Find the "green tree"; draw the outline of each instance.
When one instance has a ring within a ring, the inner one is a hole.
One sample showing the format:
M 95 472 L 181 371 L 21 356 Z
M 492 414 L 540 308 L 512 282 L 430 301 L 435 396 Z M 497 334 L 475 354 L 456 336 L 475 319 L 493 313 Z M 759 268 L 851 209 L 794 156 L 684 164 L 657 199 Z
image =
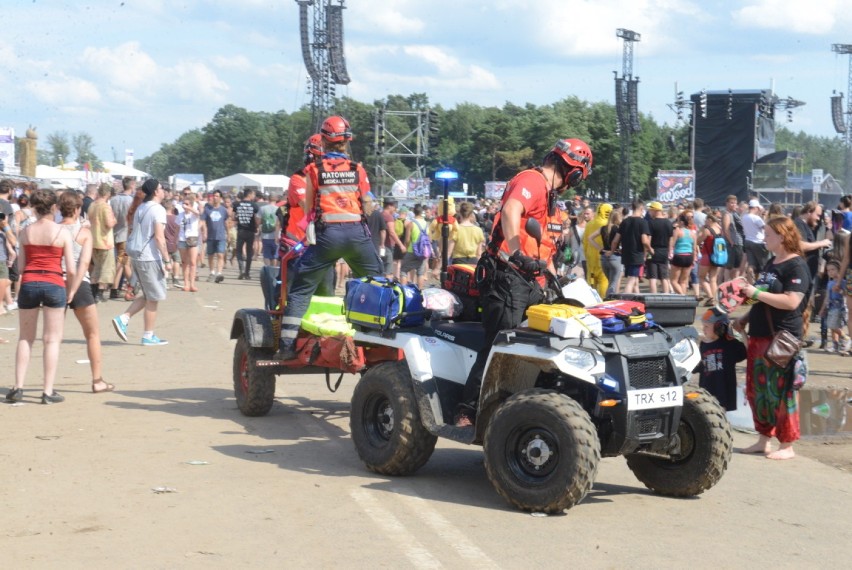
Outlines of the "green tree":
M 59 131 L 48 135 L 46 140 L 49 150 L 50 160 L 51 164 L 59 165 L 67 161 L 71 161 L 71 149 L 68 140 L 68 133 Z

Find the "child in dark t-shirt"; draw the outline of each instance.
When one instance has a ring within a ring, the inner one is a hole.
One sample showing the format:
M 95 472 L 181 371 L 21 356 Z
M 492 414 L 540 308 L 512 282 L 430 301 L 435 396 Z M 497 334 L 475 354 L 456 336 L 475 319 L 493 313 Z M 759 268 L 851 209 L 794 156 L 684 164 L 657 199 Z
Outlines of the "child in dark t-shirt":
M 699 386 L 714 395 L 727 412 L 737 410 L 737 397 L 736 364 L 746 359 L 746 348 L 742 342 L 728 335 L 728 316 L 714 308 L 706 311 L 702 317 L 703 333 L 703 339 L 699 347 L 702 360 L 699 366 Z

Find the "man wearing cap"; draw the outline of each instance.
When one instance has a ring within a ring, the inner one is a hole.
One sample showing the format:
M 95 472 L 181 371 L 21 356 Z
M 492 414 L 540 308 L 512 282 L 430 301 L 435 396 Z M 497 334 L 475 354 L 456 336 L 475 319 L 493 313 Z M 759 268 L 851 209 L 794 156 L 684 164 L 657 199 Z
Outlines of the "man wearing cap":
M 145 196 L 143 201 L 134 214 L 131 234 L 128 240 L 128 251 L 134 256 L 131 261 L 134 274 L 141 287 L 142 295 L 136 297 L 126 311 L 112 320 L 116 332 L 123 341 L 128 341 L 127 328 L 131 317 L 144 309 L 144 329 L 141 344 L 146 347 L 167 345 L 169 343 L 153 334 L 157 315 L 158 303 L 166 298 L 166 271 L 171 270 L 172 262 L 167 250 L 165 238 L 166 212 L 161 204 L 165 193 L 157 179 L 147 179 L 141 188 Z
M 743 216 L 743 221 L 744 243 L 743 247 L 745 255 L 744 267 L 750 269 L 754 275 L 762 271 L 769 259 L 769 253 L 765 245 L 765 222 L 761 214 L 763 210 L 758 199 L 751 199 L 748 204 L 748 213 Z
M 650 293 L 657 293 L 659 284 L 662 283 L 662 292 L 667 294 L 673 292 L 669 275 L 669 260 L 673 253 L 674 243 L 672 239 L 674 231 L 673 225 L 666 214 L 661 203 L 655 201 L 650 203 L 648 208 L 650 216 L 648 223 L 650 234 L 650 241 L 653 252 L 650 259 L 646 263 L 646 275 L 649 280 Z

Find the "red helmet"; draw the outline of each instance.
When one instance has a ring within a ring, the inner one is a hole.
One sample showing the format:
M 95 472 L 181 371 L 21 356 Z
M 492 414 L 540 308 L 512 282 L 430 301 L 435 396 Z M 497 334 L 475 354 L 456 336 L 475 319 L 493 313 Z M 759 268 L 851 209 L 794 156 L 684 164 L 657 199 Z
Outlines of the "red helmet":
M 352 135 L 348 121 L 342 117 L 338 116 L 332 116 L 325 119 L 321 127 L 320 132 L 324 140 L 331 142 L 337 142 L 348 141 L 352 139 Z
M 563 139 L 558 141 L 553 148 L 552 152 L 558 155 L 569 166 L 578 169 L 574 171 L 576 175 L 570 176 L 570 180 L 566 180 L 569 186 L 575 186 L 584 179 L 591 173 L 593 164 L 593 156 L 588 144 L 579 139 Z
M 323 151 L 322 146 L 322 136 L 319 134 L 314 134 L 309 137 L 305 142 L 304 151 L 306 157 L 313 156 L 321 156 Z

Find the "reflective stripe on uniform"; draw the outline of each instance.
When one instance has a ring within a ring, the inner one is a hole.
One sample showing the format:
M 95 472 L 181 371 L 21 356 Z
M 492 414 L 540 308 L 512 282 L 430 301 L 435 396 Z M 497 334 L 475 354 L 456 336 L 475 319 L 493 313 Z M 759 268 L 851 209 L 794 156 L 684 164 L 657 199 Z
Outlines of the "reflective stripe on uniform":
M 280 338 L 285 339 L 296 339 L 298 335 L 298 329 L 292 330 L 282 328 L 280 334 Z
M 353 222 L 358 222 L 362 220 L 362 216 L 358 214 L 348 213 L 336 213 L 334 214 L 323 214 L 322 217 L 323 221 L 330 223 Z
M 349 185 L 329 185 L 320 187 L 319 191 L 320 195 L 325 196 L 335 194 L 348 193 L 357 194 L 359 190 L 357 186 Z
M 301 326 L 301 318 L 291 317 L 287 317 L 285 316 L 281 318 L 282 325 L 294 326 L 298 327 Z

